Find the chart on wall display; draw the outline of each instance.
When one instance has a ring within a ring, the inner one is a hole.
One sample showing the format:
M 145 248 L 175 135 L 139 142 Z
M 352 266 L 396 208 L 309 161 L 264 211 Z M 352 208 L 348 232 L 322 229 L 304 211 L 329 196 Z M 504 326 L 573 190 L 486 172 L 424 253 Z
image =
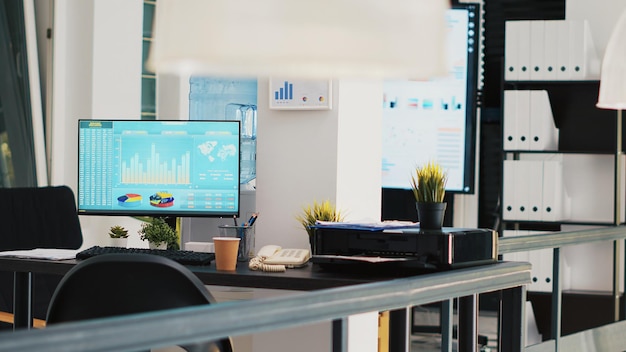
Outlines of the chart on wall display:
M 382 183 L 384 188 L 410 189 L 410 178 L 416 167 L 431 161 L 437 161 L 448 173 L 447 191 L 470 192 L 471 169 L 472 162 L 469 158 L 473 144 L 469 122 L 475 117 L 475 106 L 471 98 L 475 83 L 470 74 L 474 72 L 472 65 L 476 47 L 475 9 L 469 8 L 447 10 L 448 44 L 447 56 L 449 71 L 446 76 L 426 81 L 399 80 L 385 81 L 383 88 L 382 163 Z
M 80 120 L 79 138 L 79 211 L 112 211 L 157 213 L 161 211 L 174 214 L 184 214 L 196 211 L 234 212 L 238 210 L 239 196 L 239 123 L 222 121 L 149 122 L 145 121 L 104 121 Z

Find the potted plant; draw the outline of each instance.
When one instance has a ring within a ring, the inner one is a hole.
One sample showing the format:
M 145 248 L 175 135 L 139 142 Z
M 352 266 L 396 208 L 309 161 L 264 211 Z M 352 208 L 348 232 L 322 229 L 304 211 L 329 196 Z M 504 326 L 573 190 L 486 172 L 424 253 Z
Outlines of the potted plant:
M 445 188 L 447 181 L 447 174 L 438 163 L 431 161 L 424 165 L 416 168 L 415 174 L 411 176 L 411 186 L 416 202 L 416 206 L 418 214 L 418 219 L 420 223 L 420 228 L 425 229 L 441 229 L 447 203 L 444 202 Z
M 175 231 L 167 223 L 164 218 L 155 217 L 148 220 L 142 224 L 140 229 L 138 230 L 141 240 L 148 240 L 150 248 L 165 249 L 179 249 L 178 237 Z
M 296 218 L 306 230 L 308 235 L 311 246 L 313 249 L 313 240 L 314 228 L 312 228 L 318 220 L 321 221 L 339 222 L 343 221 L 344 215 L 328 200 L 319 203 L 315 200 L 313 203 L 302 208 L 302 213 L 296 216 Z
M 111 239 L 112 245 L 115 247 L 121 247 L 126 248 L 128 239 L 128 230 L 127 230 L 122 226 L 116 225 L 109 228 L 109 235 Z

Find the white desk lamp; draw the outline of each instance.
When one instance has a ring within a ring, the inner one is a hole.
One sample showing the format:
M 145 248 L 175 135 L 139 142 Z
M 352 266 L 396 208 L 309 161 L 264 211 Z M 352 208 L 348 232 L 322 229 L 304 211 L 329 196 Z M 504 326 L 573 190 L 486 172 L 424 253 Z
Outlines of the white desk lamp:
M 449 0 L 318 0 L 314 1 L 296 0 L 159 0 L 156 8 L 153 37 L 148 65 L 158 73 L 197 74 L 245 77 L 278 75 L 299 78 L 319 78 L 366 77 L 423 79 L 447 73 L 445 52 L 446 40 L 445 9 L 449 8 Z

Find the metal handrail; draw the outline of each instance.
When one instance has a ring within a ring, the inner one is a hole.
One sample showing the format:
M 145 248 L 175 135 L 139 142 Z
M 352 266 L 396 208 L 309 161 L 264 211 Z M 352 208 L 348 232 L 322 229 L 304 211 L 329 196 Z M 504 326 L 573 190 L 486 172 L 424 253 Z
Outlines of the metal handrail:
M 216 304 L 207 306 L 184 308 L 125 316 L 51 325 L 41 330 L 25 330 L 0 334 L 0 351 L 101 351 L 105 350 L 128 351 L 198 342 L 319 322 L 341 319 L 351 315 L 367 312 L 391 310 L 489 292 L 521 287 L 530 282 L 530 265 L 526 263 L 499 263 L 386 281 L 308 292 L 293 296 Z
M 506 237 L 498 238 L 498 253 L 503 254 L 544 249 L 553 249 L 553 273 L 551 302 L 551 329 L 553 336 L 549 339 L 539 344 L 527 347 L 528 350 L 537 351 L 560 351 L 562 347 L 570 351 L 573 344 L 569 341 L 574 340 L 573 336 L 561 338 L 561 313 L 562 291 L 560 273 L 561 259 L 560 249 L 565 246 L 604 241 L 613 241 L 614 248 L 613 255 L 613 288 L 614 306 L 616 321 L 620 315 L 619 298 L 620 294 L 618 290 L 620 285 L 619 268 L 619 252 L 614 249 L 619 247 L 618 241 L 626 239 L 626 225 L 614 226 L 573 231 L 537 233 L 529 235 Z M 609 325 L 603 327 L 586 330 L 586 333 L 579 336 L 608 336 L 607 332 L 618 331 Z M 626 315 L 626 305 L 620 308 Z M 613 323 L 620 326 L 624 324 Z
M 498 239 L 498 253 L 503 254 L 524 251 L 543 249 L 549 249 L 571 245 L 594 242 L 620 240 L 626 238 L 626 226 L 623 225 L 619 226 L 615 226 L 574 231 L 560 232 L 550 232 L 520 236 L 502 237 Z

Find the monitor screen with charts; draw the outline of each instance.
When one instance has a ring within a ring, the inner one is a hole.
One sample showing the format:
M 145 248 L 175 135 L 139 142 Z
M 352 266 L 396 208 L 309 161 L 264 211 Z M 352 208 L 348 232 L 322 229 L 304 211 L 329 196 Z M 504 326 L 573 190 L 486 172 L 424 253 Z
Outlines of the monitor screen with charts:
M 133 120 L 79 120 L 78 147 L 78 214 L 180 217 L 191 217 L 196 216 L 215 217 L 239 215 L 240 121 L 212 120 L 192 121 Z
M 448 173 L 447 191 L 458 193 L 474 193 L 474 183 L 477 104 L 477 92 L 479 72 L 480 6 L 476 4 L 464 4 L 454 4 L 446 13 L 447 33 L 447 48 L 448 72 L 446 76 L 426 81 L 401 80 L 385 81 L 383 88 L 383 114 L 382 185 L 384 189 L 410 190 L 410 178 L 416 167 L 431 161 L 437 161 Z

